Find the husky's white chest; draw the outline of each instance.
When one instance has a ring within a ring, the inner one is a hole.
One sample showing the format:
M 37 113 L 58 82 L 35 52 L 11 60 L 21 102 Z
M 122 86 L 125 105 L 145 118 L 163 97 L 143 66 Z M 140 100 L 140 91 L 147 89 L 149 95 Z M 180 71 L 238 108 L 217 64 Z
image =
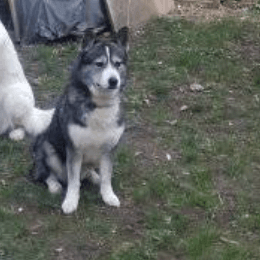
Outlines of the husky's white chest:
M 83 127 L 79 125 L 75 124 L 71 124 L 68 129 L 70 137 L 72 141 L 75 148 L 80 150 L 90 157 L 95 154 L 102 154 L 103 149 L 106 149 L 106 147 L 113 148 L 118 142 L 124 130 L 124 126 L 118 126 L 117 122 L 119 107 L 104 108 L 100 109 L 100 108 L 94 110 L 87 118 L 87 127 Z

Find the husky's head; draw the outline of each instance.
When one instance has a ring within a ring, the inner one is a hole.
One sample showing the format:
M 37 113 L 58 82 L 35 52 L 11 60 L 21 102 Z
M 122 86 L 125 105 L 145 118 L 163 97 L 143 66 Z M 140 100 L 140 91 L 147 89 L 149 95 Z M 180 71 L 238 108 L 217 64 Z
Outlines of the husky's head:
M 128 31 L 126 27 L 124 27 L 118 32 L 112 40 L 99 40 L 93 33 L 89 32 L 85 37 L 82 50 L 79 57 L 79 61 L 78 76 L 83 84 L 90 92 L 94 99 L 100 99 L 111 98 L 117 96 L 126 84 L 126 74 L 127 52 L 127 45 Z

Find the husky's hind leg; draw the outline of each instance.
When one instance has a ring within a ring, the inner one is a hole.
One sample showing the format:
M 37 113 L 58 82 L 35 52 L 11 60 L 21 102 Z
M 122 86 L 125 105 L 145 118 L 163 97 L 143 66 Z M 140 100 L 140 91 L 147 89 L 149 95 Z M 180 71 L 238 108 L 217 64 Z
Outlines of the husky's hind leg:
M 86 178 L 92 182 L 92 183 L 96 185 L 100 185 L 100 175 L 92 168 L 89 169 L 88 167 L 82 166 L 82 170 L 81 179 L 82 180 Z
M 49 190 L 52 194 L 58 193 L 61 191 L 62 187 L 61 183 L 59 182 L 58 178 L 64 181 L 62 177 L 63 177 L 63 169 L 62 164 L 56 153 L 55 149 L 53 147 L 49 142 L 45 141 L 44 141 L 42 146 L 43 150 L 39 149 L 38 150 L 38 164 L 43 166 L 40 167 L 45 169 L 48 173 L 43 177 L 45 177 L 44 181 L 47 185 Z M 42 177 L 44 173 L 40 173 Z
M 34 148 L 34 152 L 36 167 L 35 180 L 38 181 L 46 183 L 51 194 L 60 193 L 62 186 L 57 179 L 56 175 L 53 172 L 53 170 L 58 168 L 56 161 L 55 155 L 51 156 L 50 155 L 50 151 L 48 148 L 51 146 L 46 142 L 40 143 L 42 142 L 39 138 L 37 143 L 36 141 Z
M 89 177 L 92 182 L 97 185 L 100 185 L 101 180 L 100 179 L 100 175 L 93 169 L 92 168 L 89 172 Z
M 47 179 L 45 180 L 47 181 L 45 181 L 48 187 L 50 193 L 55 194 L 60 193 L 62 189 L 62 185 L 60 183 L 57 179 L 55 175 L 51 173 Z

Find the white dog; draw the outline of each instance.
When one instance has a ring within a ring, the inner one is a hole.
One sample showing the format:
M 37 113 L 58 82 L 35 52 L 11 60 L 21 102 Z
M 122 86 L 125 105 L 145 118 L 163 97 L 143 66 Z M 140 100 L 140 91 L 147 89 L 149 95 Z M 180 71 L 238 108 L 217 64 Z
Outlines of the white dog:
M 11 129 L 9 137 L 14 140 L 22 140 L 26 131 L 30 136 L 36 136 L 43 131 L 49 126 L 54 110 L 42 110 L 35 107 L 35 99 L 31 87 L 26 78 L 22 67 L 18 58 L 18 56 L 13 44 L 4 26 L 0 20 L 0 135 Z

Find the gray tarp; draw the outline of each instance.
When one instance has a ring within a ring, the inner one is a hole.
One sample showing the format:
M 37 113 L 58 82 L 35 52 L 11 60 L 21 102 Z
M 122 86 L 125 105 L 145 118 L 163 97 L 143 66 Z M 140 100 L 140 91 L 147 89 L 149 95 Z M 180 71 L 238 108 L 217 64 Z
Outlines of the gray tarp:
M 104 2 L 101 0 L 20 0 L 15 2 L 19 23 L 21 39 L 22 42 L 30 43 L 40 41 L 56 40 L 71 35 L 81 35 L 86 29 L 90 28 L 103 29 L 107 27 L 108 21 L 106 17 Z

